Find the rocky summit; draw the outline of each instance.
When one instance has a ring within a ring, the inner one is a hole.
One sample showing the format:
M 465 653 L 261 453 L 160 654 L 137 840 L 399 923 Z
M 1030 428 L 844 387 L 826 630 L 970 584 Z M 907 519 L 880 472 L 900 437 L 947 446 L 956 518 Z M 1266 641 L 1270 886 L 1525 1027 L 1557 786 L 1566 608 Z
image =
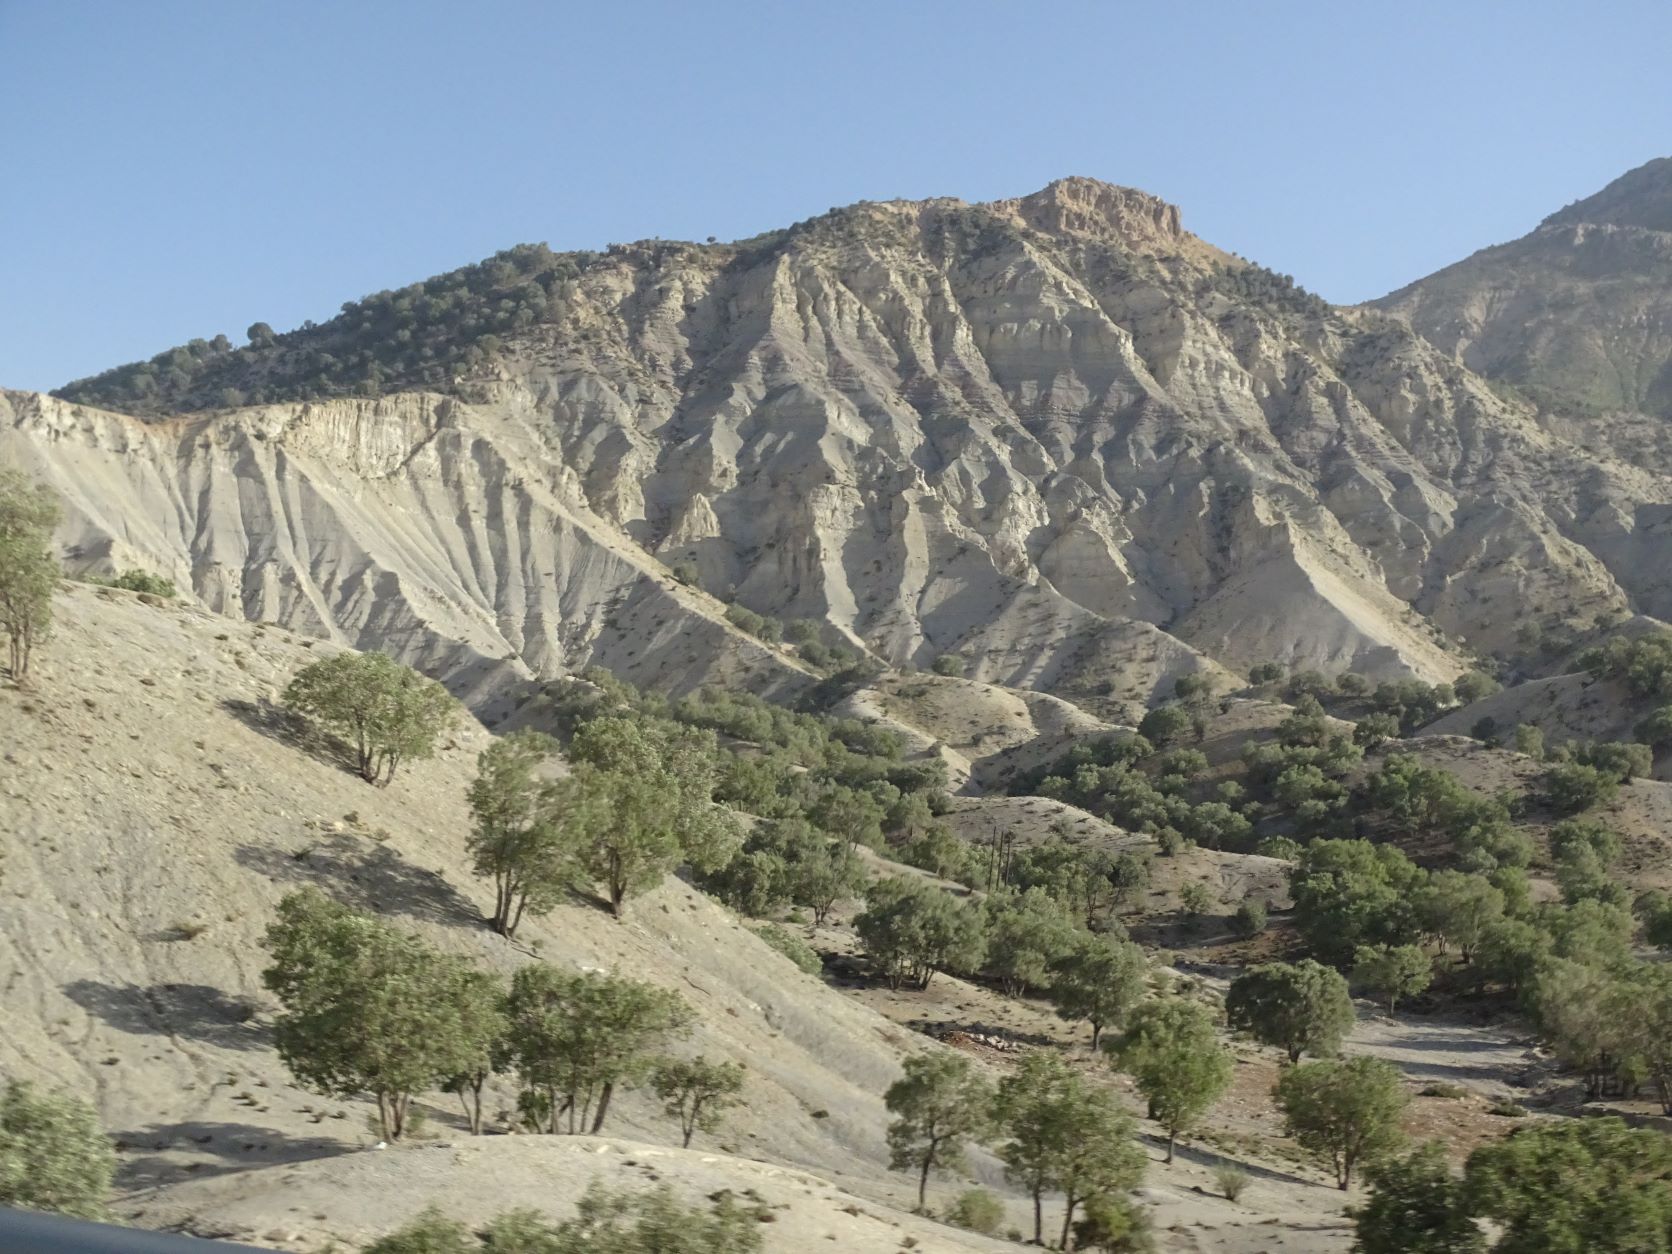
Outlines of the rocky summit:
M 1011 201 L 865 202 L 729 245 L 644 241 L 576 255 L 526 245 L 461 271 L 351 304 L 333 321 L 278 334 L 258 323 L 247 346 L 202 340 L 47 394 L 0 393 L 0 453 L 62 494 L 71 570 L 141 567 L 171 578 L 206 607 L 393 654 L 439 676 L 491 718 L 522 680 L 599 666 L 673 692 L 718 679 L 777 694 L 811 685 L 814 668 L 737 628 L 727 611 L 813 622 L 828 645 L 895 667 L 957 655 L 971 678 L 1076 700 L 1108 718 L 1133 714 L 1182 675 L 1259 664 L 1443 681 L 1485 656 L 1515 662 L 1527 610 L 1570 631 L 1601 616 L 1672 615 L 1672 568 L 1657 559 L 1672 523 L 1672 450 L 1664 435 L 1664 333 L 1672 288 L 1639 260 L 1668 257 L 1664 160 L 1555 215 L 1526 240 L 1485 252 L 1368 308 L 1339 309 L 1187 232 L 1179 209 L 1143 192 L 1073 177 Z M 1628 321 L 1645 329 L 1602 383 L 1583 344 Z M 1553 273 L 1575 299 L 1543 293 Z

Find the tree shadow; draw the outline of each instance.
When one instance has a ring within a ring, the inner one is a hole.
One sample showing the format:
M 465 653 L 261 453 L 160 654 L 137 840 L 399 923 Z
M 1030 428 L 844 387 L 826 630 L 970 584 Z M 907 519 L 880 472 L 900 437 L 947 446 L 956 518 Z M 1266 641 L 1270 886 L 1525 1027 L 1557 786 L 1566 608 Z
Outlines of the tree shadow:
M 1235 1158 L 1181 1140 L 1175 1144 L 1175 1158 L 1209 1169 L 1225 1166 L 1238 1168 L 1254 1179 L 1308 1187 L 1335 1189 L 1334 1185 L 1265 1166 L 1249 1160 Z M 1164 1157 L 1166 1150 L 1166 1136 L 1141 1127 L 1137 1137 Z
M 346 743 L 322 731 L 306 719 L 282 706 L 266 700 L 255 701 L 227 698 L 220 702 L 221 708 L 250 729 L 289 748 L 312 757 L 325 764 L 358 776 L 358 769 L 354 757 Z
M 341 835 L 294 851 L 253 843 L 240 846 L 233 856 L 240 865 L 265 875 L 272 881 L 317 886 L 347 906 L 376 913 L 399 914 L 440 923 L 481 922 L 484 914 L 441 874 L 411 864 L 389 847 L 349 835 Z
M 259 1049 L 270 1042 L 266 1032 L 253 1022 L 260 1006 L 249 1000 L 231 997 L 216 987 L 194 984 L 119 985 L 81 979 L 64 985 L 61 991 L 75 1003 L 111 1027 L 130 1034 L 174 1037 L 228 1049 L 243 1050 Z
M 113 1181 L 117 1190 L 136 1191 L 193 1178 L 214 1176 L 260 1166 L 338 1156 L 354 1148 L 325 1134 L 316 1139 L 303 1139 L 260 1125 L 210 1121 L 188 1121 L 169 1124 L 155 1124 L 111 1134 L 121 1155 Z

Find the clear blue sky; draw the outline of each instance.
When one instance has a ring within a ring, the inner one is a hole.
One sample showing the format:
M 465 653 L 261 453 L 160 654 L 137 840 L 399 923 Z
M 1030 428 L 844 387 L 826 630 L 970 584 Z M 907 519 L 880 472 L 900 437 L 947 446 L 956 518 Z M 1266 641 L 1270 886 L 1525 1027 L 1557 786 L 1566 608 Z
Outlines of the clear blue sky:
M 863 198 L 1016 195 L 1072 172 L 1141 187 L 1181 204 L 1186 226 L 1341 303 L 1376 296 L 1533 224 L 1647 158 L 1672 153 L 1672 5 L 1664 2 L 1355 2 L 1000 3 L 905 0 L 520 3 L 509 0 L 282 0 L 0 0 L 0 385 L 45 389 L 198 336 L 330 317 L 343 301 L 455 267 L 517 242 L 544 240 L 560 250 L 644 237 L 742 237 Z

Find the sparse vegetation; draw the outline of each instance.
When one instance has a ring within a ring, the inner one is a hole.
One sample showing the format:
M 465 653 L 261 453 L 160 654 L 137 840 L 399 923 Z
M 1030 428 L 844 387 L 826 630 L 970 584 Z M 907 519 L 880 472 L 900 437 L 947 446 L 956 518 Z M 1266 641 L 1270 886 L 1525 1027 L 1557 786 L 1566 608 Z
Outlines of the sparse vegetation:
M 115 1150 L 91 1106 L 72 1097 L 41 1092 L 25 1082 L 12 1080 L 0 1092 L 0 1206 L 59 1213 L 86 1219 L 103 1218 L 116 1164 Z

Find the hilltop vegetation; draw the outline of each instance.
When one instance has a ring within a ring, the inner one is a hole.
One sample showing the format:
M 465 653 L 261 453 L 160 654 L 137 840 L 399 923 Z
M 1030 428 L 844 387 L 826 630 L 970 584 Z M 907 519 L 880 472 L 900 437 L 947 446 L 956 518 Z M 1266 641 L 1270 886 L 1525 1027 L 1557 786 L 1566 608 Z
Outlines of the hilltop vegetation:
M 456 379 L 492 362 L 509 338 L 560 315 L 564 288 L 596 260 L 596 253 L 555 253 L 541 243 L 507 249 L 486 260 L 394 291 L 382 291 L 345 304 L 337 317 L 281 334 L 259 321 L 247 330 L 247 343 L 236 348 L 225 334 L 198 340 L 64 386 L 53 394 L 75 402 L 149 416 L 286 401 L 381 395 L 388 390 L 450 390 Z

